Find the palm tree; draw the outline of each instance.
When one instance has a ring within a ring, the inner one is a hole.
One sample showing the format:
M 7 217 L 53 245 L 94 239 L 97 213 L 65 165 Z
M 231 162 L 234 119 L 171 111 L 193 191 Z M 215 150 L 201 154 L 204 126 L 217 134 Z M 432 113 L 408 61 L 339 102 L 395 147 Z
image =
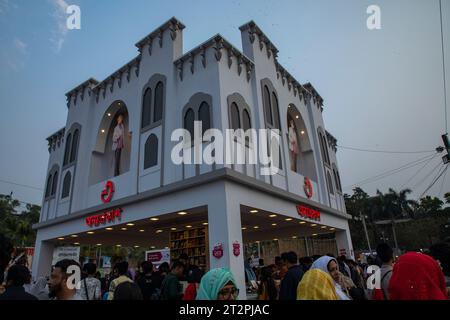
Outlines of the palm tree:
M 408 195 L 412 192 L 410 189 L 406 189 L 402 190 L 398 193 L 390 187 L 389 192 L 390 196 L 391 195 L 393 203 L 393 208 L 395 211 L 394 216 L 399 217 L 407 217 L 414 218 L 414 208 L 417 207 L 417 202 L 413 200 L 408 199 Z

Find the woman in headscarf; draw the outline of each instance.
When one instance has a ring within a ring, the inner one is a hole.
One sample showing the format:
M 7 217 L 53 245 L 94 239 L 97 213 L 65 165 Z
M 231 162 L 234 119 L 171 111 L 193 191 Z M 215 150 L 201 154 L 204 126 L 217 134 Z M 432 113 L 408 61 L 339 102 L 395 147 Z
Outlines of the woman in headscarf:
M 328 256 L 323 256 L 313 262 L 310 269 L 318 269 L 329 274 L 334 281 L 335 289 L 338 296 L 340 300 L 350 300 L 350 297 L 345 292 L 341 285 L 343 276 L 338 267 L 338 263 L 336 259 L 332 257 Z
M 305 273 L 297 288 L 297 300 L 339 300 L 339 297 L 337 295 L 335 287 L 333 280 L 329 274 L 319 269 L 311 269 Z
M 197 294 L 196 300 L 236 300 L 239 293 L 233 274 L 226 268 L 215 268 L 217 269 L 212 269 L 203 276 L 200 283 L 199 290 Z
M 391 300 L 446 300 L 449 298 L 446 291 L 444 275 L 437 262 L 431 257 L 420 253 L 410 252 L 401 256 L 394 266 L 392 276 L 389 285 L 389 296 Z

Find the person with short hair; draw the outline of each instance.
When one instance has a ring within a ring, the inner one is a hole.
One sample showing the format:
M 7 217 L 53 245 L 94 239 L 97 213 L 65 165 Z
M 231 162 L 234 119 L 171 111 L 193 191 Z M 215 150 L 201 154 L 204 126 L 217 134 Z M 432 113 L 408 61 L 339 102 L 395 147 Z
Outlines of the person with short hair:
M 377 257 L 381 263 L 380 274 L 380 286 L 385 300 L 389 300 L 389 293 L 388 289 L 390 280 L 392 276 L 393 269 L 393 265 L 394 257 L 393 250 L 387 243 L 382 243 L 377 246 L 376 250 L 377 254 Z
M 76 267 L 81 274 L 80 266 L 75 260 L 69 259 L 64 259 L 57 262 L 54 267 L 51 274 L 49 284 L 50 297 L 54 298 L 57 300 L 82 300 L 82 297 L 78 293 L 76 289 L 77 284 L 73 283 L 68 283 L 70 274 L 69 275 L 68 270 L 72 267 Z
M 162 277 L 159 272 L 153 272 L 153 265 L 151 261 L 144 261 L 141 265 L 142 272 L 137 281 L 137 283 L 142 293 L 144 300 L 159 300 L 161 284 L 162 282 Z
M 303 275 L 303 271 L 301 267 L 297 264 L 298 260 L 296 253 L 292 251 L 282 254 L 282 259 L 284 264 L 286 265 L 288 269 L 284 277 L 281 282 L 280 287 L 279 296 L 279 300 L 296 300 L 297 294 L 297 289 L 298 285 L 301 280 Z
M 200 283 L 204 273 L 203 270 L 198 267 L 196 267 L 192 269 L 188 278 L 188 285 L 186 288 L 183 298 L 183 300 L 195 300 L 196 298 Z
M 133 282 L 128 276 L 128 263 L 127 261 L 123 261 L 121 262 L 120 262 L 115 265 L 115 269 L 118 274 L 118 277 L 111 281 L 110 288 L 109 286 L 108 300 L 114 300 L 114 294 L 116 287 L 120 284 L 124 282 Z
M 35 296 L 25 291 L 24 285 L 30 277 L 30 272 L 25 266 L 21 265 L 14 265 L 9 268 L 6 278 L 6 289 L 4 293 L 0 294 L 0 300 L 38 300 Z
M 101 284 L 100 280 L 95 277 L 97 268 L 96 264 L 92 263 L 86 263 L 83 268 L 83 270 L 86 274 L 86 276 L 81 282 L 80 293 L 81 297 L 85 300 L 101 300 Z
M 161 289 L 161 300 L 181 300 L 183 296 L 182 289 L 179 279 L 183 277 L 184 268 L 185 268 L 184 264 L 180 261 L 176 260 L 173 264 L 170 273 L 167 274 L 163 281 Z

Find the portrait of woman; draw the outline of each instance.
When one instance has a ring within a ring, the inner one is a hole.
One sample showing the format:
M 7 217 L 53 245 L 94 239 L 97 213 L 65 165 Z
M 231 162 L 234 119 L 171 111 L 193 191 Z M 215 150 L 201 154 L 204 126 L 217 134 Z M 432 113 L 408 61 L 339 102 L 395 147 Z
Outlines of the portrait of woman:
M 288 120 L 289 121 L 288 128 L 289 150 L 291 169 L 292 171 L 297 172 L 297 157 L 299 153 L 299 149 L 297 135 L 297 129 L 295 125 L 294 121 L 290 116 Z

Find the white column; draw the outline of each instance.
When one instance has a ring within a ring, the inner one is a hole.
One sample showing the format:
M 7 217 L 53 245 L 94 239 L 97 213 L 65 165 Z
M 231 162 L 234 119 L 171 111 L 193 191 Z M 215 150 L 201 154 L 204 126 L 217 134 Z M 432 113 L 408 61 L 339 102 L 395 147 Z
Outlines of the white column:
M 50 276 L 51 270 L 51 262 L 52 264 L 54 246 L 53 244 L 45 241 L 40 240 L 38 235 L 36 242 L 34 255 L 32 263 L 32 276 L 34 280 L 41 276 Z
M 346 223 L 346 229 L 342 231 L 337 231 L 336 234 L 336 239 L 338 250 L 338 255 L 341 249 L 345 249 L 346 253 L 346 256 L 349 258 L 354 259 L 354 253 L 352 244 L 351 237 L 348 225 L 348 223 Z
M 244 268 L 244 250 L 242 237 L 240 206 L 239 202 L 234 199 L 230 193 L 231 186 L 227 185 L 223 181 L 220 187 L 223 191 L 217 190 L 213 193 L 208 204 L 209 250 L 210 268 L 228 267 L 233 274 L 240 292 L 239 297 L 240 300 L 246 299 L 245 273 Z M 213 249 L 220 242 L 223 247 L 223 254 L 222 258 L 218 259 L 212 255 Z M 238 242 L 240 246 L 240 254 L 236 257 L 233 252 L 233 243 Z

